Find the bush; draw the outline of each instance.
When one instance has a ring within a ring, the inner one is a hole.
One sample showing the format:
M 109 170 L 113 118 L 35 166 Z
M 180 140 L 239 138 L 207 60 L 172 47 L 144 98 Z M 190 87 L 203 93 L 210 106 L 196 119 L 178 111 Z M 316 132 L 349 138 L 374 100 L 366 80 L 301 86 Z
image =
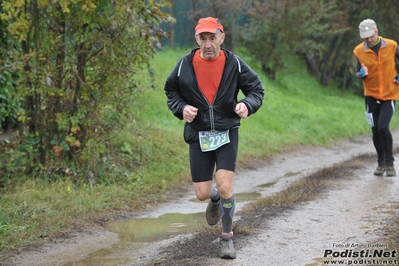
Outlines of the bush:
M 3 71 L 5 72 L 0 73 L 0 131 L 2 130 L 4 131 L 10 128 L 15 128 L 18 124 L 18 119 L 17 115 L 22 109 L 22 99 L 18 98 L 15 98 L 14 94 L 15 88 L 15 84 L 13 74 L 7 71 Z

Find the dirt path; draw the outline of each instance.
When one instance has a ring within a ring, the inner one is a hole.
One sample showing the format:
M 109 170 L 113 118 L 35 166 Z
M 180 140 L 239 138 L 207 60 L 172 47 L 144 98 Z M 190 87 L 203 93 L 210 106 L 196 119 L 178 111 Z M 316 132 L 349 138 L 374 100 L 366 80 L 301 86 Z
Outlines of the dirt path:
M 397 212 L 399 205 L 397 193 L 399 186 L 399 180 L 394 178 L 378 177 L 372 176 L 373 166 L 360 170 L 356 171 L 355 175 L 335 182 L 332 188 L 319 199 L 306 203 L 267 222 L 263 232 L 255 237 L 239 251 L 240 256 L 234 261 L 220 261 L 220 259 L 210 259 L 208 265 L 278 265 L 293 266 L 304 265 L 309 266 L 324 265 L 323 261 L 330 259 L 324 257 L 326 250 L 341 252 L 362 247 L 373 251 L 373 246 L 380 247 L 386 251 L 390 251 L 388 247 L 389 242 L 379 241 L 384 235 L 383 229 L 388 219 Z M 372 265 L 364 263 L 359 265 Z
M 323 265 L 324 255 L 329 250 L 337 257 L 348 249 L 346 245 L 355 248 L 373 249 L 377 247 L 388 252 L 386 243 L 379 242 L 383 233 L 382 229 L 388 219 L 397 213 L 399 202 L 397 194 L 399 186 L 399 178 L 377 177 L 372 175 L 374 163 L 356 171 L 353 175 L 335 182 L 323 196 L 267 221 L 258 234 L 247 242 L 237 246 L 237 260 L 222 260 L 218 258 L 205 258 L 197 265 L 266 265 L 303 266 Z M 238 171 L 235 180 L 235 193 L 259 192 L 262 196 L 271 195 L 286 188 L 291 183 L 319 169 L 331 166 L 361 154 L 375 153 L 371 141 L 371 136 L 361 136 L 353 139 L 340 141 L 328 147 L 310 147 L 297 149 L 291 152 L 277 155 L 259 169 L 251 171 Z M 49 243 L 39 248 L 24 252 L 5 265 L 148 265 L 162 247 L 172 244 L 176 239 L 170 239 L 138 247 L 132 245 L 127 249 L 115 251 L 109 256 L 114 263 L 102 264 L 103 262 L 75 264 L 77 257 L 84 258 L 93 252 L 105 249 L 114 249 L 118 244 L 118 236 L 102 228 L 96 228 L 89 231 L 76 232 L 69 240 Z M 159 206 L 150 213 L 142 215 L 156 217 L 166 213 L 187 211 L 192 212 L 203 212 L 206 205 L 192 203 L 193 191 L 178 200 Z M 399 129 L 393 132 L 395 146 L 399 145 Z M 237 204 L 237 211 L 245 207 L 245 204 Z

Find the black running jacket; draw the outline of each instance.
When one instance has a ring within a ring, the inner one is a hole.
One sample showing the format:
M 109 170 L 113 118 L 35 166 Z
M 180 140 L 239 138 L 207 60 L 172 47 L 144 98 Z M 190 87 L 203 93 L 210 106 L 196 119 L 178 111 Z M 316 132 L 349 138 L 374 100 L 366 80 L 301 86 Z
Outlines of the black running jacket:
M 191 143 L 198 140 L 198 131 L 223 131 L 239 127 L 241 118 L 235 113 L 235 107 L 238 102 L 242 102 L 246 104 L 248 111 L 248 116 L 252 115 L 261 107 L 264 95 L 264 89 L 258 76 L 243 60 L 229 50 L 221 49 L 226 55 L 226 60 L 221 82 L 211 106 L 198 86 L 192 62 L 193 57 L 198 47 L 181 58 L 166 80 L 164 90 L 167 97 L 167 104 L 169 108 L 176 117 L 183 120 L 183 110 L 186 105 L 191 105 L 198 108 L 198 113 L 194 120 L 190 123 L 186 123 L 184 129 L 184 138 L 187 143 Z M 237 99 L 240 89 L 245 97 L 239 101 Z

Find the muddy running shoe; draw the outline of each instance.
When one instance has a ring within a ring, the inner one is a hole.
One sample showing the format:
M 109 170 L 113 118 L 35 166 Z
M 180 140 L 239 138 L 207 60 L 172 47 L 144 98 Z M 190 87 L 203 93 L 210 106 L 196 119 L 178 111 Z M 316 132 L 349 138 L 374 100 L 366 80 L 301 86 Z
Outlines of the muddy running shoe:
M 374 175 L 379 176 L 383 175 L 385 171 L 385 167 L 383 166 L 378 166 L 374 172 Z
M 391 176 L 389 177 L 396 176 L 396 171 L 394 167 L 395 166 L 390 166 L 386 167 L 386 176 Z
M 206 211 L 206 219 L 209 225 L 216 225 L 220 220 L 220 198 L 218 201 L 214 202 L 210 199 Z
M 223 233 L 222 231 L 222 234 L 220 238 L 220 252 L 219 256 L 220 258 L 229 259 L 235 259 L 236 257 L 236 251 L 235 251 L 232 238 L 233 238 L 233 232 L 227 233 Z

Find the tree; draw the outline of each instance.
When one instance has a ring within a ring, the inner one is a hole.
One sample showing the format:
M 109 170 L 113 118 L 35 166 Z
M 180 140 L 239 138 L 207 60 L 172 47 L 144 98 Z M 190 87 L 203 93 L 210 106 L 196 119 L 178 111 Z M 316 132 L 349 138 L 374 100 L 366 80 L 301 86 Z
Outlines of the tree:
M 8 22 L 8 32 L 17 42 L 19 46 L 8 50 L 8 60 L 13 62 L 14 69 L 23 80 L 17 88 L 17 93 L 25 98 L 25 112 L 18 117 L 29 127 L 32 161 L 27 170 L 51 176 L 55 174 L 55 169 L 72 166 L 77 167 L 84 165 L 83 169 L 90 169 L 90 160 L 97 159 L 105 148 L 104 141 L 100 141 L 105 132 L 122 125 L 127 106 L 132 102 L 131 94 L 141 89 L 135 78 L 135 74 L 146 65 L 155 53 L 160 38 L 168 35 L 158 26 L 163 22 L 174 21 L 171 17 L 160 9 L 172 4 L 165 0 L 134 1 L 116 0 L 112 1 L 104 0 L 8 0 L 2 2 L 3 11 L 0 15 L 2 19 Z
M 358 87 L 358 81 L 354 78 L 353 67 L 353 47 L 361 41 L 358 36 L 357 26 L 361 20 L 379 10 L 378 14 L 384 14 L 384 20 L 391 20 L 396 21 L 393 14 L 397 8 L 391 8 L 391 12 L 382 12 L 383 8 L 397 7 L 397 0 L 387 1 L 370 0 L 358 1 L 314 0 L 301 0 L 297 1 L 287 0 L 255 0 L 248 2 L 244 11 L 250 21 L 245 25 L 246 31 L 242 30 L 243 34 L 243 43 L 261 64 L 264 72 L 270 79 L 275 80 L 277 71 L 284 67 L 283 54 L 295 54 L 300 56 L 306 64 L 310 74 L 317 78 L 321 84 L 327 85 L 333 80 L 343 88 L 352 87 Z M 392 14 L 389 19 L 385 15 Z
M 337 7 L 335 1 L 307 0 L 293 1 L 295 0 L 285 0 L 281 1 L 273 0 L 256 0 L 248 3 L 247 7 L 245 11 L 249 18 L 249 23 L 244 26 L 248 31 L 243 31 L 243 41 L 245 45 L 255 56 L 261 63 L 263 71 L 273 80 L 276 78 L 276 72 L 285 65 L 282 59 L 284 54 L 298 54 L 303 55 L 308 64 L 309 70 L 316 76 L 320 76 L 322 72 L 320 68 L 320 60 L 329 48 L 329 43 L 324 41 L 331 36 L 337 36 L 341 34 L 345 31 L 345 27 L 341 27 L 339 17 L 341 12 Z
M 317 78 L 322 85 L 328 85 L 332 77 L 342 51 L 346 50 L 345 44 L 351 35 L 351 29 L 348 24 L 348 16 L 352 15 L 347 12 L 343 12 L 343 10 L 349 11 L 342 6 L 345 5 L 334 0 L 325 1 L 315 0 L 310 2 L 304 8 L 308 10 L 303 18 L 304 24 L 301 38 L 304 39 L 303 45 L 296 45 L 295 52 L 303 57 L 307 65 L 310 73 Z
M 21 99 L 15 98 L 13 96 L 15 89 L 15 85 L 18 78 L 12 70 L 12 66 L 8 64 L 3 60 L 7 55 L 7 48 L 14 46 L 14 41 L 10 36 L 6 34 L 7 22 L 0 20 L 0 131 L 15 127 L 18 125 L 17 113 L 21 111 Z M 0 14 L 2 9 L 0 4 Z
M 279 51 L 285 45 L 279 37 L 282 29 L 287 28 L 284 24 L 284 10 L 287 5 L 290 4 L 290 0 L 286 1 L 258 1 L 257 0 L 248 2 L 244 10 L 249 19 L 248 23 L 245 24 L 243 28 L 249 29 L 246 31 L 242 31 L 241 40 L 243 44 L 254 57 L 258 61 L 261 63 L 262 70 L 271 80 L 275 80 L 277 71 L 280 67 L 281 63 Z

